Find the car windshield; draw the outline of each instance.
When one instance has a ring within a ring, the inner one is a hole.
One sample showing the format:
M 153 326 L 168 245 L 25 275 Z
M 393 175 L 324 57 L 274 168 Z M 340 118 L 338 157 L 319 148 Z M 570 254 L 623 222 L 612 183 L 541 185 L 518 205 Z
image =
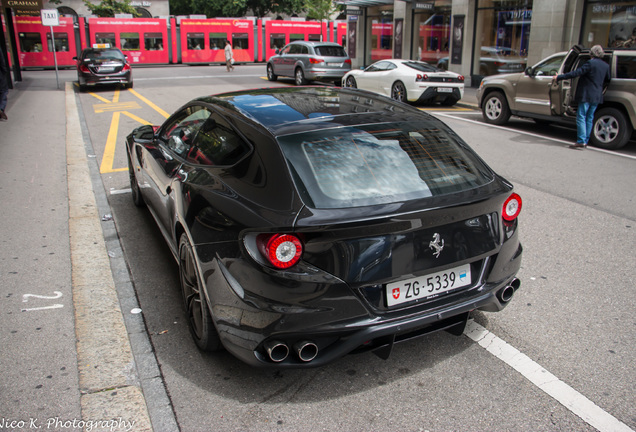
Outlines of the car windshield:
M 328 57 L 346 57 L 347 55 L 344 49 L 340 46 L 332 46 L 327 45 L 323 46 L 317 46 L 314 48 L 317 55 Z
M 433 72 L 438 71 L 438 68 L 429 64 L 424 62 L 411 61 L 402 63 L 406 66 L 419 71 L 426 72 Z
M 391 203 L 461 192 L 481 186 L 492 180 L 491 175 L 483 163 L 462 145 L 456 136 L 440 128 L 436 122 L 427 121 L 369 125 L 308 132 L 279 137 L 279 142 L 291 169 L 298 190 L 307 205 L 316 208 L 341 208 Z
M 125 58 L 122 52 L 116 49 L 106 49 L 102 50 L 90 49 L 84 53 L 84 59 L 87 61 L 99 59 L 100 60 L 120 60 L 124 62 Z

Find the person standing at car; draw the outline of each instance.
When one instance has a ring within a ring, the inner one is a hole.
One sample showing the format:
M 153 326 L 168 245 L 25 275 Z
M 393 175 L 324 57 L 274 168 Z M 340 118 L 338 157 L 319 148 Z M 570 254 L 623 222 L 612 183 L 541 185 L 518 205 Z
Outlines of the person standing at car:
M 582 149 L 586 147 L 588 143 L 592 129 L 594 114 L 598 105 L 603 102 L 603 95 L 604 85 L 610 82 L 610 72 L 609 65 L 603 59 L 605 53 L 600 45 L 595 45 L 590 49 L 591 59 L 576 69 L 567 73 L 558 75 L 553 78 L 553 82 L 557 82 L 565 79 L 580 77 L 576 90 L 575 99 L 578 104 L 577 113 L 577 142 L 570 148 Z
M 233 55 L 233 51 L 229 40 L 226 40 L 225 50 L 224 48 L 225 54 L 227 71 L 229 72 L 234 69 L 233 63 L 234 63 Z
M 0 120 L 6 121 L 8 119 L 4 109 L 6 109 L 9 90 L 8 81 L 10 77 L 8 68 L 5 62 L 5 57 L 2 48 L 0 48 Z

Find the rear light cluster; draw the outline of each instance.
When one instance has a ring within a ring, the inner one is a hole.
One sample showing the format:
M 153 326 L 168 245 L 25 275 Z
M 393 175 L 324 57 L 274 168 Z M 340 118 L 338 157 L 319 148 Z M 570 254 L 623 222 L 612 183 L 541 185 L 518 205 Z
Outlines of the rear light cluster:
M 465 78 L 464 76 L 460 75 L 457 78 L 457 80 L 460 82 L 464 82 Z
M 416 79 L 417 82 L 427 81 L 428 79 L 428 75 L 424 74 L 417 74 Z
M 131 66 L 130 65 L 126 63 L 126 65 L 125 63 L 122 69 L 122 71 L 127 71 L 131 69 Z
M 257 239 L 257 244 L 259 251 L 262 255 L 274 267 L 280 269 L 286 269 L 291 267 L 299 262 L 303 251 L 303 246 L 301 240 L 297 236 L 290 234 L 260 234 Z
M 514 221 L 518 216 L 521 210 L 522 206 L 522 202 L 521 198 L 518 194 L 514 193 L 504 202 L 502 213 L 503 220 L 510 222 Z
M 351 59 L 347 59 L 343 62 L 346 64 L 350 64 L 352 63 Z
M 313 64 L 319 64 L 324 62 L 324 60 L 322 59 L 310 57 L 309 60 L 310 63 Z
M 90 72 L 88 67 L 84 64 L 81 64 L 79 68 L 80 68 L 80 71 L 84 73 L 88 73 Z

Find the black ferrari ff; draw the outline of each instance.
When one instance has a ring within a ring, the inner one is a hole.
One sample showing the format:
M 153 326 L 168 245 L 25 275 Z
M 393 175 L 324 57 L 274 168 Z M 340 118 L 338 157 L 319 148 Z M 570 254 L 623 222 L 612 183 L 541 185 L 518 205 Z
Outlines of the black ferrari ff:
M 179 265 L 183 299 L 192 334 L 200 350 L 212 351 L 223 348 L 250 365 L 279 367 L 318 367 L 350 353 L 371 350 L 386 359 L 395 343 L 438 330 L 461 334 L 473 310 L 500 311 L 507 305 L 521 284 L 515 276 L 520 267 L 522 253 L 517 226 L 522 202 L 510 183 L 495 173 L 461 138 L 437 119 L 410 106 L 370 92 L 336 87 L 296 87 L 243 91 L 196 98 L 178 110 L 161 126 L 140 126 L 127 137 L 130 182 L 135 205 L 148 207 Z

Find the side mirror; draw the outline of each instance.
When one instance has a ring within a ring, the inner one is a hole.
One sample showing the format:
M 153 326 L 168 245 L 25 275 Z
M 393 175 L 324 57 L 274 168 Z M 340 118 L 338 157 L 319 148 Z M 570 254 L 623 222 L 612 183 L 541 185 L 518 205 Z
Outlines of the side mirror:
M 525 74 L 528 76 L 534 77 L 535 75 L 535 69 L 532 67 L 527 67 L 525 70 Z
M 280 55 L 280 49 L 276 49 L 275 52 L 275 54 Z
M 154 138 L 155 132 L 155 127 L 151 125 L 144 125 L 137 128 L 133 131 L 133 136 L 136 140 L 140 141 L 142 140 L 146 141 L 150 141 Z

